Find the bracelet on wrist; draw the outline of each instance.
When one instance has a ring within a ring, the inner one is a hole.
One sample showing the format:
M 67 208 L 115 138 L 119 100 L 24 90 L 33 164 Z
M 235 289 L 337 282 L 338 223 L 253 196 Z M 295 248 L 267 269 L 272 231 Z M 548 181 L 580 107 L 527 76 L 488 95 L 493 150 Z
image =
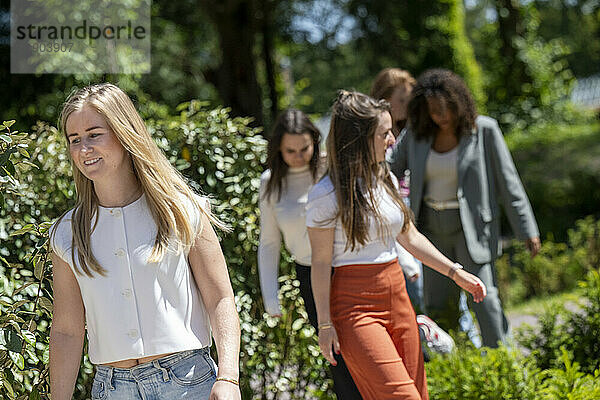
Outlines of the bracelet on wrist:
M 330 322 L 325 322 L 327 323 L 322 323 L 318 325 L 319 332 L 321 330 L 329 329 L 333 328 L 333 324 Z
M 239 386 L 239 382 L 237 379 L 224 377 L 218 377 L 217 376 L 216 381 L 220 381 L 227 382 L 233 384 L 237 386 Z
M 454 263 L 454 264 L 449 271 L 447 276 L 451 279 L 454 280 L 454 277 L 456 273 L 458 270 L 462 270 L 464 268 L 461 264 L 457 263 Z

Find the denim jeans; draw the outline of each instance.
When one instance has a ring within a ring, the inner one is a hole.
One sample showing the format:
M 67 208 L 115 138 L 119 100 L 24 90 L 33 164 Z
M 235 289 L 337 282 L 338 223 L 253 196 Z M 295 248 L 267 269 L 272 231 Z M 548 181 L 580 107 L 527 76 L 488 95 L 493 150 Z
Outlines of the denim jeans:
M 129 368 L 116 368 L 98 365 L 95 375 L 92 390 L 92 400 L 120 400 L 199 399 L 197 400 L 208 399 L 216 377 L 214 363 L 209 353 L 209 347 L 201 349 L 180 352 L 160 358 L 156 360 Z

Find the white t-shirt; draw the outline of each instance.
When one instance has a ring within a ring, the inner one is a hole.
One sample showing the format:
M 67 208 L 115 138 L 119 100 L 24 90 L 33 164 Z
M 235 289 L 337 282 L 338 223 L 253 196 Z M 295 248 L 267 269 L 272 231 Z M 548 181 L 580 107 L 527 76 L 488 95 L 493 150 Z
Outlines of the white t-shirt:
M 447 152 L 439 153 L 432 149 L 430 151 L 426 161 L 424 187 L 424 199 L 443 202 L 444 201 L 457 201 L 458 177 L 458 170 L 457 166 L 458 152 L 458 145 L 455 148 Z
M 290 168 L 284 180 L 280 198 L 277 202 L 277 194 L 273 193 L 269 198 L 264 198 L 267 184 L 271 177 L 271 171 L 267 170 L 262 174 L 259 193 L 260 221 L 260 237 L 258 251 L 258 263 L 260 278 L 261 290 L 266 311 L 270 314 L 275 314 L 281 311 L 277 295 L 278 285 L 278 270 L 280 258 L 282 236 L 286 247 L 294 257 L 299 264 L 307 266 L 311 265 L 311 254 L 310 245 L 305 224 L 305 212 L 308 194 L 314 183 L 312 173 L 308 165 L 299 169 Z
M 396 204 L 383 187 L 376 188 L 376 196 L 380 213 L 387 228 L 383 230 L 384 237 L 378 236 L 377 223 L 372 217 L 369 224 L 369 239 L 365 246 L 358 245 L 353 251 L 346 249 L 347 238 L 339 218 L 333 219 L 338 211 L 338 206 L 335 191 L 329 176 L 325 176 L 322 180 L 315 185 L 309 194 L 306 218 L 306 226 L 317 228 L 331 228 L 335 227 L 333 257 L 332 263 L 333 267 L 358 264 L 376 264 L 389 262 L 398 257 L 396 246 L 396 237 L 401 231 L 404 220 L 402 209 Z M 397 179 L 392 175 L 395 185 L 398 186 Z
M 157 232 L 157 227 L 150 213 L 144 194 L 139 199 L 124 207 L 109 208 L 99 207 L 98 222 L 91 235 L 91 248 L 94 255 L 106 272 L 106 277 L 95 273 L 92 278 L 75 272 L 74 263 L 80 264 L 75 250 L 75 262 L 71 256 L 72 238 L 71 222 L 73 210 L 69 211 L 58 225 L 51 244 L 55 253 L 71 267 L 79 285 L 85 309 L 90 361 L 95 364 L 100 364 L 200 348 L 211 345 L 211 331 L 208 315 L 188 263 L 187 254 L 177 250 L 173 243 L 160 263 L 147 263 Z M 192 202 L 188 200 L 188 212 L 196 228 L 200 221 L 200 210 L 192 208 Z

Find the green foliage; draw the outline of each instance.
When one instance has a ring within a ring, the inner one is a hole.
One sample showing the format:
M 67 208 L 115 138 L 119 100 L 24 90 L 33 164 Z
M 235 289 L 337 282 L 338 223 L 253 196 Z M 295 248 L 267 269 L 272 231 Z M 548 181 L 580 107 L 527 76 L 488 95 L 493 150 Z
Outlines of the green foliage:
M 600 394 L 600 370 L 596 370 L 590 374 L 583 372 L 579 364 L 572 361 L 572 355 L 562 347 L 556 361 L 557 367 L 541 370 L 535 366 L 534 356 L 524 357 L 518 354 L 515 350 L 511 351 L 504 347 L 493 349 L 476 349 L 472 347 L 460 348 L 452 354 L 444 356 L 439 355 L 426 364 L 429 394 L 431 399 L 461 399 L 470 400 L 493 399 L 536 400 L 575 399 L 596 399 Z
M 23 258 L 23 263 L 12 264 L 0 255 L 0 315 L 0 397 L 9 399 L 24 398 L 39 399 L 41 395 L 48 392 L 48 344 L 48 322 L 51 317 L 52 303 L 48 292 L 50 263 L 47 252 L 47 232 L 49 224 L 37 224 L 29 223 L 12 232 L 10 236 L 18 236 L 28 234 L 32 244 Z M 10 199 L 14 197 L 20 200 L 23 196 L 20 171 L 31 166 L 29 150 L 30 141 L 27 134 L 10 130 L 15 121 L 4 121 L 0 129 L 0 207 L 1 215 L 6 215 L 7 207 L 13 210 L 14 202 Z M 3 244 L 1 255 L 7 255 Z
M 498 285 L 504 303 L 510 305 L 518 303 L 530 298 L 544 296 L 574 289 L 582 278 L 590 271 L 597 267 L 600 256 L 600 222 L 591 217 L 576 221 L 576 228 L 568 230 L 569 243 L 555 243 L 550 236 L 542 242 L 541 250 L 536 257 L 532 258 L 522 242 L 513 241 L 508 252 L 495 262 L 498 274 Z
M 542 38 L 538 32 L 543 22 L 534 5 L 519 5 L 517 13 L 523 24 L 523 33 L 514 37 L 510 44 L 516 53 L 515 65 L 523 66 L 523 77 L 518 71 L 506 70 L 511 67 L 502 54 L 502 44 L 500 28 L 497 20 L 492 22 L 484 16 L 488 10 L 486 4 L 482 3 L 468 14 L 471 20 L 469 27 L 469 34 L 472 40 L 476 56 L 482 66 L 485 92 L 488 94 L 487 113 L 498 120 L 504 130 L 516 129 L 521 130 L 540 123 L 572 123 L 585 121 L 587 117 L 582 111 L 576 109 L 569 101 L 569 94 L 574 82 L 574 77 L 566 58 L 570 53 L 569 42 L 555 35 L 550 38 Z
M 507 143 L 510 149 L 526 190 L 529 196 L 543 238 L 552 233 L 555 240 L 567 242 L 567 230 L 575 225 L 575 221 L 588 215 L 600 216 L 600 163 L 600 125 L 595 123 L 577 125 L 561 124 L 540 124 L 525 130 L 514 130 L 506 136 Z
M 586 281 L 581 284 L 585 293 L 574 311 L 569 311 L 564 308 L 557 308 L 547 309 L 540 317 L 539 328 L 526 327 L 520 333 L 518 339 L 519 343 L 531 352 L 532 358 L 536 363 L 538 367 L 543 369 L 554 368 L 564 361 L 561 357 L 563 349 L 567 350 L 583 371 L 592 373 L 600 367 L 600 344 L 597 336 L 600 331 L 600 270 L 596 268 L 588 273 Z

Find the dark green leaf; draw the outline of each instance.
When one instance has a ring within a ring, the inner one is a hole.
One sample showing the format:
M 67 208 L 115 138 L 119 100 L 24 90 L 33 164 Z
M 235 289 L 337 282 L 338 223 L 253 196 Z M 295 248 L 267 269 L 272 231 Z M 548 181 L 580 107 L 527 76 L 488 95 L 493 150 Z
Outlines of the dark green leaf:
M 14 352 L 20 352 L 22 349 L 23 341 L 16 331 L 12 327 L 8 327 L 8 328 L 4 330 L 4 337 L 7 349 Z
M 3 385 L 5 388 L 8 394 L 11 399 L 14 399 L 15 395 L 11 383 L 7 382 L 9 381 L 5 379 L 3 379 Z
M 47 242 L 47 238 L 45 237 L 41 237 L 36 244 L 36 248 L 38 249 L 43 247 L 46 243 Z
M 41 400 L 41 397 L 39 392 L 37 388 L 33 388 L 33 389 L 29 396 L 29 400 Z
M 44 261 L 40 262 L 41 260 L 37 257 L 33 259 L 34 271 L 34 275 L 36 279 L 41 280 L 42 278 L 43 273 Z
M 47 344 L 43 352 L 42 359 L 42 360 L 44 364 L 48 364 L 49 362 L 49 347 Z
M 52 302 L 47 298 L 43 297 L 42 296 L 39 300 L 41 306 L 50 312 L 52 312 L 53 308 Z
M 21 235 L 23 234 L 31 231 L 34 230 L 35 226 L 32 224 L 27 224 L 20 229 L 19 229 L 10 233 L 10 236 L 14 236 Z
M 23 148 L 19 148 L 18 150 L 21 155 L 27 158 L 30 158 L 30 156 L 29 152 L 25 149 Z

